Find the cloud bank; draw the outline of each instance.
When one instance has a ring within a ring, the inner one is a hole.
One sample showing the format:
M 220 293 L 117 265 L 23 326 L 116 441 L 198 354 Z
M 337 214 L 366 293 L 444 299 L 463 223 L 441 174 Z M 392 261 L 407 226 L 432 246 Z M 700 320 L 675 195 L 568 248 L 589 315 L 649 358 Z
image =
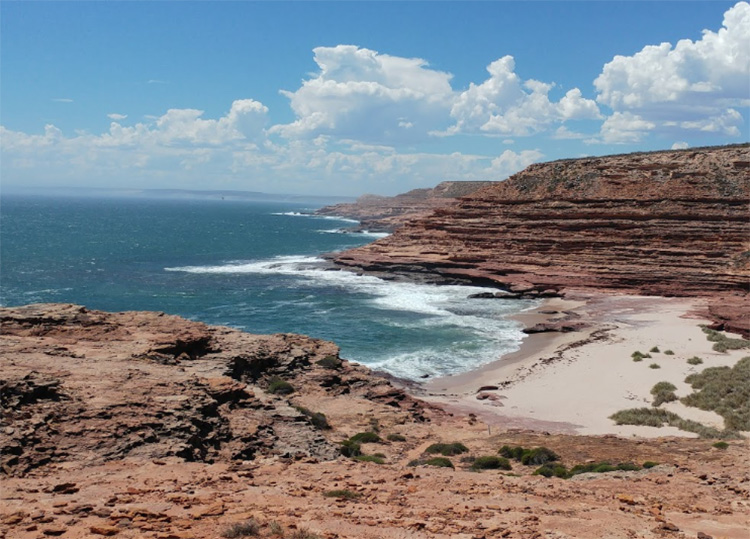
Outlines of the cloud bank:
M 221 187 L 281 192 L 358 194 L 369 191 L 395 193 L 448 180 L 501 179 L 547 156 L 539 140 L 580 145 L 579 154 L 587 144 L 641 144 L 661 135 L 664 147 L 685 148 L 698 136 L 739 137 L 750 106 L 750 3 L 739 2 L 725 13 L 720 30 L 705 30 L 701 39 L 648 45 L 631 56 L 614 56 L 591 81 L 592 94 L 575 87 L 564 92 L 553 82 L 519 77 L 514 57 L 505 55 L 487 65 L 485 80 L 455 89 L 450 73 L 432 68 L 426 59 L 395 56 L 350 44 L 315 48 L 312 55 L 317 67 L 295 90 L 282 90 L 295 117 L 291 122 L 273 124 L 270 108 L 251 98 L 233 100 L 224 116 L 209 119 L 201 109 L 173 108 L 144 122 L 126 123 L 128 115 L 112 112 L 107 132 L 66 134 L 50 123 L 41 134 L 29 134 L 0 127 L 3 179 L 12 183 L 117 186 Z M 483 140 L 483 152 L 455 151 L 450 146 L 467 147 L 466 140 Z M 517 145 L 518 151 L 507 150 L 507 144 Z

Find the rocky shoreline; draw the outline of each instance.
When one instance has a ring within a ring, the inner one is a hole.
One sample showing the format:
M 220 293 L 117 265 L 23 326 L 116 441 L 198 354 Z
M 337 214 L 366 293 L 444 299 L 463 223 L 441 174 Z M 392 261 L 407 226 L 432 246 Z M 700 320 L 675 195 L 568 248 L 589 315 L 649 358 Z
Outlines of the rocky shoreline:
M 335 344 L 296 335 L 257 336 L 157 313 L 104 313 L 79 306 L 50 304 L 0 309 L 0 347 L 3 357 L 0 393 L 3 410 L 1 432 L 3 488 L 0 497 L 0 536 L 10 539 L 107 536 L 152 539 L 221 537 L 252 522 L 261 537 L 353 538 L 446 538 L 562 536 L 583 538 L 618 537 L 743 537 L 750 501 L 750 475 L 735 468 L 747 453 L 747 441 L 732 442 L 727 450 L 715 449 L 710 440 L 684 438 L 632 439 L 609 436 L 578 436 L 492 426 L 471 410 L 460 414 L 418 400 L 364 368 L 340 359 Z M 567 480 L 532 475 L 536 467 L 513 462 L 511 470 L 475 471 L 472 462 L 507 445 L 552 448 L 566 466 L 595 462 L 658 462 L 654 468 L 577 476 Z M 425 465 L 435 442 L 462 444 L 467 452 L 447 458 L 447 469 Z M 368 458 L 358 460 L 345 456 L 342 443 L 359 433 L 370 433 L 358 450 Z
M 378 274 L 400 275 L 431 282 L 466 282 L 490 286 L 527 297 L 564 295 L 566 289 L 585 289 L 659 296 L 713 297 L 712 310 L 722 328 L 750 335 L 748 291 L 750 284 L 750 258 L 748 254 L 750 185 L 750 144 L 732 146 L 578 159 L 533 165 L 506 180 L 483 188 L 421 218 L 408 220 L 389 237 L 336 255 L 333 261 L 341 267 Z

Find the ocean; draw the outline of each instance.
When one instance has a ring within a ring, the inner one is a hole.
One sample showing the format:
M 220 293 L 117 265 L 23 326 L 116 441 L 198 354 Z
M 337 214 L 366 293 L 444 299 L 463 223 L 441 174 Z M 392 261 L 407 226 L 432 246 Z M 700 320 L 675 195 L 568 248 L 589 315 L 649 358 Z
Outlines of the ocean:
M 506 317 L 537 305 L 534 301 L 469 299 L 470 294 L 487 290 L 469 286 L 439 286 L 388 281 L 332 269 L 319 256 L 371 242 L 383 234 L 344 233 L 353 221 L 308 215 L 316 207 L 300 204 L 196 199 L 78 198 L 4 195 L 0 203 L 0 303 L 5 306 L 44 302 L 67 302 L 107 311 L 154 310 L 255 333 L 295 332 L 337 342 L 342 357 L 411 380 L 468 371 L 518 349 L 523 336 L 520 324 Z

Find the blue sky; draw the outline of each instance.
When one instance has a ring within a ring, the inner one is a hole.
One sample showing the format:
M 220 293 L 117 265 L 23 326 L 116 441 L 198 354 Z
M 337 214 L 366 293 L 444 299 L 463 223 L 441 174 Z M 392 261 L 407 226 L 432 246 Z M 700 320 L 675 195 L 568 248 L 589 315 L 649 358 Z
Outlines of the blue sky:
M 449 180 L 502 179 L 534 162 L 577 156 L 746 142 L 750 115 L 750 5 L 746 2 L 562 2 L 5 2 L 0 2 L 0 113 L 3 186 L 147 187 L 251 190 L 308 194 L 392 194 Z

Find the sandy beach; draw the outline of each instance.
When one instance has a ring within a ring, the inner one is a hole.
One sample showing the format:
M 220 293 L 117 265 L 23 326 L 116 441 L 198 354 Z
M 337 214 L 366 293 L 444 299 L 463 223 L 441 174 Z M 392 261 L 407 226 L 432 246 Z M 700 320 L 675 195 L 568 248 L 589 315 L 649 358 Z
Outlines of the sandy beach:
M 653 437 L 668 436 L 696 436 L 673 427 L 618 426 L 608 417 L 619 410 L 651 406 L 653 398 L 649 391 L 657 382 L 668 381 L 675 385 L 677 397 L 683 397 L 693 391 L 684 381 L 686 376 L 709 367 L 731 366 L 748 354 L 747 349 L 721 353 L 714 351 L 699 325 L 710 323 L 699 314 L 706 307 L 703 299 L 571 293 L 565 298 L 552 298 L 535 310 L 517 316 L 518 320 L 528 328 L 540 323 L 561 323 L 574 327 L 575 331 L 538 333 L 526 336 L 520 350 L 472 372 L 431 380 L 422 386 L 418 397 L 456 412 L 473 413 L 492 430 L 530 429 L 556 433 Z M 723 427 L 723 419 L 715 413 L 692 408 L 675 401 L 661 407 L 708 426 Z M 635 350 L 653 356 L 636 363 L 630 356 Z M 693 366 L 686 362 L 694 356 L 702 358 L 703 364 Z M 657 346 L 660 352 L 648 352 Z

